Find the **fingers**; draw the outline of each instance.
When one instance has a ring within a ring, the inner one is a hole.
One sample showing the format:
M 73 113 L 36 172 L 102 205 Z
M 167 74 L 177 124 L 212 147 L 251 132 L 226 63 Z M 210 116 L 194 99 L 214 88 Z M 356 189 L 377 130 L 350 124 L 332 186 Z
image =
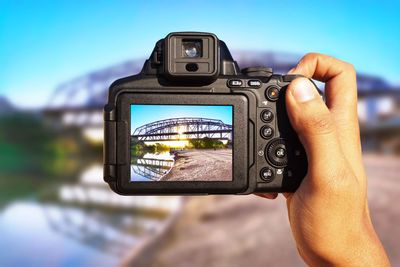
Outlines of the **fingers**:
M 313 53 L 304 56 L 299 63 L 291 72 L 303 75 L 307 77 L 316 79 L 326 83 L 325 89 L 326 103 L 331 113 L 337 129 L 337 133 L 345 156 L 349 162 L 360 162 L 354 165 L 357 173 L 363 174 L 363 167 L 361 161 L 361 149 L 357 110 L 357 91 L 356 74 L 354 68 L 351 64 L 344 62 L 329 56 Z
M 331 112 L 332 112 L 339 128 L 339 133 L 346 133 L 342 136 L 352 141 L 359 140 L 358 120 L 357 111 L 357 93 L 356 74 L 352 65 L 329 56 L 320 54 L 310 53 L 303 57 L 295 68 L 290 71 L 293 73 L 301 74 L 307 77 L 316 79 L 326 83 L 325 90 L 326 103 Z
M 272 199 L 276 199 L 278 197 L 278 193 L 255 193 L 255 195 L 263 198 Z M 286 199 L 290 198 L 293 194 L 294 193 L 290 193 L 284 192 L 282 194 Z
M 347 114 L 356 112 L 357 104 L 357 92 L 356 77 L 354 67 L 350 64 L 326 55 L 311 53 L 303 57 L 295 68 L 291 70 L 292 73 L 301 74 L 307 77 L 315 79 L 326 83 L 326 90 L 325 92 L 327 100 L 327 104 L 330 109 L 344 108 L 348 110 Z
M 290 83 L 286 92 L 286 105 L 289 118 L 292 125 L 298 135 L 306 150 L 309 163 L 309 167 L 318 168 L 321 172 L 326 174 L 327 168 L 332 169 L 340 168 L 341 161 L 336 159 L 342 159 L 342 153 L 340 144 L 338 139 L 336 127 L 330 112 L 314 86 L 308 78 L 299 78 Z
M 279 193 L 258 193 L 254 194 L 257 195 L 257 196 L 269 199 L 273 199 L 277 198 L 278 194 Z

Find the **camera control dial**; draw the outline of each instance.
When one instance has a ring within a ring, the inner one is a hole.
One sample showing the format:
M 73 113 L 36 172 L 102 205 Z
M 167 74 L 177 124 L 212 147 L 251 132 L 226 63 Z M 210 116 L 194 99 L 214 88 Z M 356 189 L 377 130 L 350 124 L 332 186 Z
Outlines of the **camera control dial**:
M 268 77 L 272 75 L 273 73 L 273 72 L 272 68 L 266 67 L 250 67 L 242 69 L 242 73 L 245 75 L 250 76 L 264 76 Z
M 283 167 L 287 166 L 288 160 L 287 141 L 284 140 L 286 139 L 275 139 L 268 144 L 266 148 L 266 157 L 269 162 L 274 166 L 279 167 Z

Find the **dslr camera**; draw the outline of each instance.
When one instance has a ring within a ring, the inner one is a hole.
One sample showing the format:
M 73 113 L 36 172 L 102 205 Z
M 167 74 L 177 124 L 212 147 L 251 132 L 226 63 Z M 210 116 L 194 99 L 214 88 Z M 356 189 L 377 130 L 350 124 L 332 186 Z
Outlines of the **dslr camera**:
M 298 188 L 307 171 L 307 157 L 297 135 L 291 127 L 285 108 L 285 92 L 289 83 L 299 75 L 275 75 L 270 67 L 252 67 L 241 70 L 232 57 L 225 43 L 217 38 L 214 34 L 197 32 L 175 32 L 158 41 L 139 74 L 119 79 L 112 83 L 109 90 L 108 101 L 104 108 L 104 179 L 116 193 L 124 195 L 170 195 L 203 194 L 244 194 L 268 192 L 293 192 Z

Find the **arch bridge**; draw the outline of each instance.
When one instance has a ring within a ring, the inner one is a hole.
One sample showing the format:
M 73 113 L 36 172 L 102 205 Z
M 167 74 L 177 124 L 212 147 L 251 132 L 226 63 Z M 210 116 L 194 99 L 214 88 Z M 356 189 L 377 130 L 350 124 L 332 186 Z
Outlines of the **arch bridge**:
M 225 140 L 232 141 L 232 125 L 226 124 L 220 120 L 205 118 L 183 117 L 181 118 L 174 118 L 156 121 L 151 123 L 146 124 L 140 127 L 136 128 L 131 137 L 136 138 L 141 141 L 174 141 L 206 138 L 220 140 Z

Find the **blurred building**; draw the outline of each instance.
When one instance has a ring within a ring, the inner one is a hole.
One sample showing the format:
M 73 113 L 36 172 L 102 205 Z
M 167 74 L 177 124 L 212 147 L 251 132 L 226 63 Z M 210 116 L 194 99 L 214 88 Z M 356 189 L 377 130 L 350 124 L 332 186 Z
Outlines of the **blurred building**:
M 109 85 L 115 80 L 119 78 L 137 73 L 141 70 L 144 60 L 133 60 L 84 75 L 73 80 L 63 83 L 56 88 L 44 110 L 44 117 L 53 124 L 56 128 L 77 128 L 81 130 L 84 137 L 92 143 L 102 143 L 103 139 L 103 114 L 102 109 L 106 102 Z
M 144 59 L 126 62 L 87 74 L 62 84 L 56 88 L 44 111 L 45 118 L 49 120 L 56 127 L 78 127 L 86 139 L 96 143 L 101 143 L 103 139 L 102 118 L 102 108 L 106 102 L 109 85 L 116 79 L 138 73 L 144 63 Z M 358 83 L 359 105 L 358 111 L 363 138 L 363 145 L 365 150 L 381 150 L 389 152 L 400 152 L 400 141 L 397 137 L 400 133 L 400 87 L 391 86 L 383 78 L 359 73 L 357 79 Z M 241 68 L 260 65 L 272 67 L 275 73 L 285 73 L 294 66 L 301 57 L 297 55 L 284 53 L 236 51 L 232 54 L 238 62 Z
M 14 111 L 15 110 L 14 106 L 5 98 L 6 97 L 0 96 L 0 116 L 4 114 L 7 114 Z

